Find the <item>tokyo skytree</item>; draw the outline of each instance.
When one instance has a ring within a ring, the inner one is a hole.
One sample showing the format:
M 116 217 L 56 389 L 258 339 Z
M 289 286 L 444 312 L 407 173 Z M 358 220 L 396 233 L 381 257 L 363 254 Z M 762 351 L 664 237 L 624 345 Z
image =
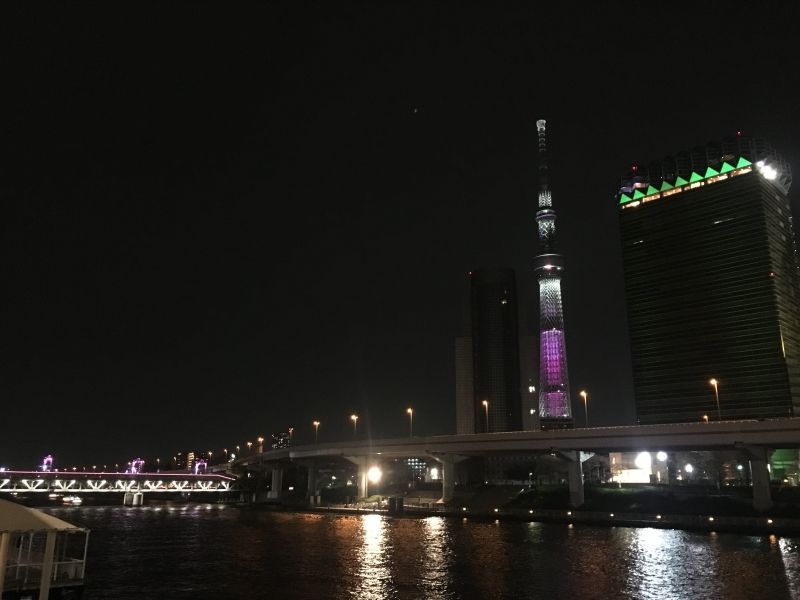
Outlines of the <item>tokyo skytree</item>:
M 539 346 L 539 409 L 542 429 L 569 428 L 573 425 L 571 409 L 561 291 L 561 279 L 564 268 L 564 261 L 556 246 L 556 213 L 552 205 L 552 199 L 548 181 L 548 169 L 545 128 L 547 123 L 543 119 L 537 121 L 539 161 L 538 171 L 539 177 L 538 209 L 536 215 L 538 234 L 538 254 L 534 261 L 534 269 L 539 285 L 540 329 Z

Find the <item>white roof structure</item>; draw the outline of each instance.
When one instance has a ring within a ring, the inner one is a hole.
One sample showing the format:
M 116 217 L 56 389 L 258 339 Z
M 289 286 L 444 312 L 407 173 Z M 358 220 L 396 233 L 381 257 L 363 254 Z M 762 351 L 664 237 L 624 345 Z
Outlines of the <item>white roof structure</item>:
M 83 529 L 41 511 L 26 507 L 16 503 L 0 499 L 0 532 L 59 531 L 79 531 Z

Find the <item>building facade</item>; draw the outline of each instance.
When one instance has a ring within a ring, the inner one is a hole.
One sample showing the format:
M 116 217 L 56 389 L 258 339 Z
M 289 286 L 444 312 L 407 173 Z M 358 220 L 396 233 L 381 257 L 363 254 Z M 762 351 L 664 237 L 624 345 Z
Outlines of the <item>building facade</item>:
M 520 430 L 522 425 L 518 308 L 516 281 L 513 269 L 481 269 L 470 272 L 470 311 L 469 321 L 470 335 L 455 339 L 456 377 L 456 428 L 458 433 L 476 433 Z
M 791 213 L 787 196 L 792 177 L 788 166 L 768 144 L 758 139 L 736 136 L 632 169 L 623 179 L 618 195 L 623 258 L 637 417 L 641 424 L 800 416 L 800 286 Z

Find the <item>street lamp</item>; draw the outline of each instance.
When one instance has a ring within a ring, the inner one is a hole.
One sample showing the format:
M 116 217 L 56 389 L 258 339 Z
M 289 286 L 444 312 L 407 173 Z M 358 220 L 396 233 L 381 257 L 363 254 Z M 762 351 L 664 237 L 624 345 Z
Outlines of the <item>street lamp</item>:
M 708 415 L 706 414 L 704 414 L 703 417 L 704 422 L 707 424 L 709 421 Z
M 248 454 L 252 453 L 250 452 L 252 447 L 252 442 L 248 441 L 246 443 L 248 450 Z
M 318 431 L 320 424 L 320 422 L 315 420 L 312 424 L 314 426 L 315 430 L 315 443 L 319 442 L 318 441 Z
M 490 431 L 489 430 L 489 418 L 488 407 L 489 405 L 488 400 L 483 400 L 482 402 L 485 412 L 486 432 Z
M 578 394 L 583 398 L 585 410 L 585 427 L 589 428 L 588 427 L 588 412 L 587 401 L 588 395 L 587 391 L 583 390 Z
M 257 439 L 257 440 L 259 444 L 259 453 L 263 453 L 263 446 L 264 438 L 261 436 L 260 435 Z
M 407 408 L 407 411 L 406 411 L 409 416 L 410 422 L 410 437 L 413 437 L 413 409 L 411 408 Z
M 721 412 L 719 399 L 718 388 L 718 381 L 716 378 L 712 378 L 709 382 L 714 388 L 716 401 L 718 412 L 718 420 L 721 421 Z
M 353 422 L 354 432 L 354 439 L 356 438 L 357 434 L 357 425 L 358 417 L 356 414 L 352 414 L 350 418 Z

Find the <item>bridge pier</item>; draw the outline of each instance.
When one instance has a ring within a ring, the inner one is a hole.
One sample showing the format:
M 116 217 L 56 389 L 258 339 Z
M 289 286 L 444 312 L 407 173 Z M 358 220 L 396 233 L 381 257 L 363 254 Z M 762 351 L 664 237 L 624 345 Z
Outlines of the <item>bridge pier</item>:
M 768 510 L 773 506 L 770 487 L 770 475 L 767 467 L 769 454 L 766 448 L 757 446 L 747 446 L 745 449 L 748 455 L 750 464 L 751 478 L 753 489 L 753 505 L 756 510 L 761 512 Z
M 456 470 L 456 464 L 467 457 L 450 454 L 434 454 L 429 455 L 441 464 L 442 496 L 437 503 L 447 503 L 452 501 L 454 497 L 454 490 Z
M 280 498 L 283 485 L 283 475 L 284 469 L 281 467 L 273 467 L 272 472 L 272 477 L 269 491 L 267 495 L 267 499 L 278 499 Z
M 316 496 L 318 495 L 317 484 L 317 469 L 315 461 L 310 461 L 306 463 L 307 473 L 307 497 L 312 505 L 316 503 Z
M 357 466 L 357 478 L 356 482 L 358 487 L 358 495 L 362 498 L 367 496 L 368 486 L 368 468 L 369 456 L 347 456 L 345 458 Z
M 559 457 L 567 463 L 570 504 L 573 508 L 577 508 L 583 505 L 585 500 L 584 495 L 584 482 L 582 464 L 593 454 L 580 451 L 563 451 L 559 453 Z

